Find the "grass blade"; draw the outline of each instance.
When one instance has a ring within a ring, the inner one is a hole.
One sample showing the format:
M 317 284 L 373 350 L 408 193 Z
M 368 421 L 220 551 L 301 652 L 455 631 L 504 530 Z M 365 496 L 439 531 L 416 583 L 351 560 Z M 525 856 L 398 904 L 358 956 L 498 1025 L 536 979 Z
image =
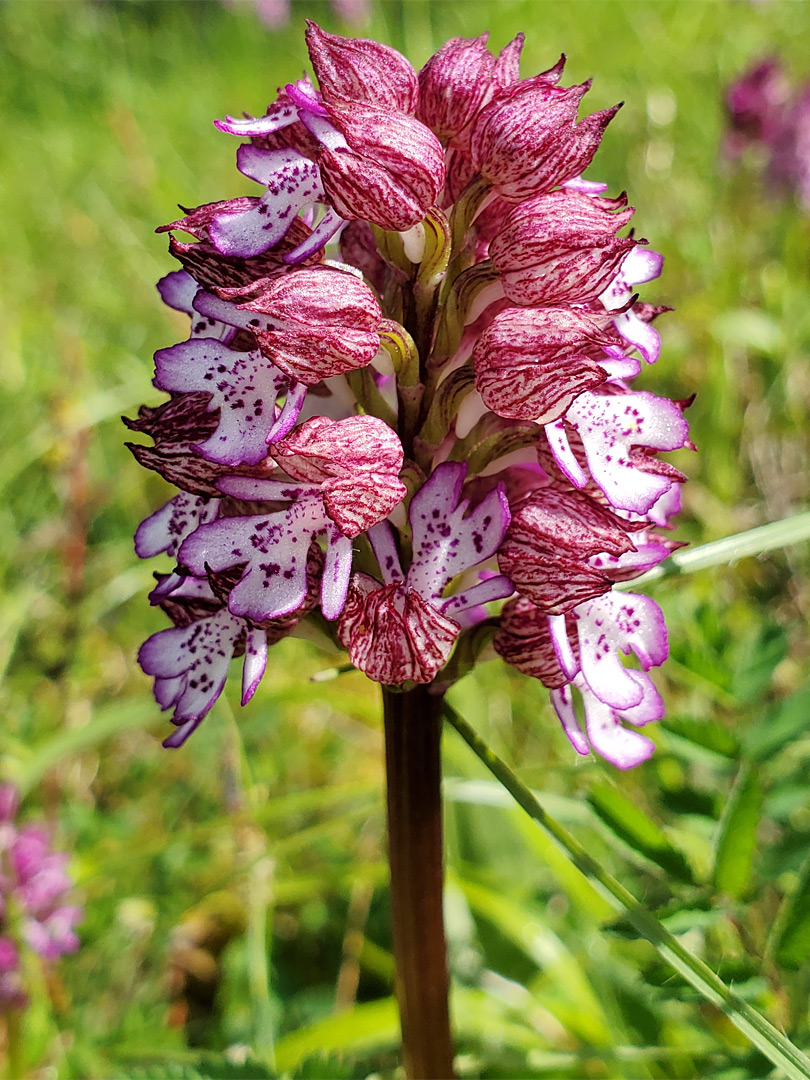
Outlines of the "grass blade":
M 614 589 L 635 589 L 639 586 L 658 579 L 708 568 L 810 540 L 810 511 L 799 514 L 702 545 L 676 552 L 658 566 L 631 581 L 615 583 Z
M 756 835 L 761 815 L 763 793 L 759 770 L 746 763 L 742 767 L 737 777 L 720 825 L 715 862 L 714 879 L 717 890 L 739 900 L 746 891 L 752 874 L 756 844 Z
M 810 856 L 808 856 L 801 869 L 796 890 L 786 897 L 778 914 L 775 926 L 775 941 L 773 951 L 774 958 L 779 965 L 788 969 L 797 970 L 806 962 L 810 951 Z
M 588 801 L 597 815 L 616 835 L 633 849 L 662 868 L 677 879 L 687 883 L 693 883 L 693 875 L 685 857 L 672 844 L 659 826 L 620 792 L 608 784 L 595 784 L 589 793 Z
M 449 703 L 445 702 L 445 716 L 482 762 L 504 786 L 527 813 L 556 840 L 582 872 L 600 884 L 619 910 L 626 916 L 641 936 L 648 940 L 668 963 L 708 1001 L 724 1012 L 743 1035 L 791 1080 L 810 1080 L 810 1060 L 764 1017 L 742 1000 L 699 958 L 694 955 L 614 877 L 589 855 L 577 839 L 545 811 L 531 791 Z

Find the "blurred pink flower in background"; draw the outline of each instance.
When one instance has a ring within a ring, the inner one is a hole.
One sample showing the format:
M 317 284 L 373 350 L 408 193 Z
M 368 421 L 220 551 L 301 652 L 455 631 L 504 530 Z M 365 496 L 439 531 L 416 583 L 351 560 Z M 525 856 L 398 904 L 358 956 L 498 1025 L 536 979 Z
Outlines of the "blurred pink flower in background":
M 810 82 L 793 85 L 778 57 L 770 57 L 751 66 L 729 88 L 726 95 L 729 123 L 723 146 L 724 153 L 731 159 L 740 158 L 751 146 L 764 150 L 766 157 L 766 176 L 769 183 L 779 190 L 792 192 L 805 209 L 810 209 Z
M 268 29 L 275 30 L 290 24 L 292 12 L 290 0 L 222 0 L 225 6 L 234 9 L 251 5 L 259 19 Z M 331 6 L 335 15 L 349 26 L 362 27 L 369 21 L 371 9 L 370 0 L 331 0 Z
M 49 836 L 42 827 L 14 824 L 19 802 L 18 792 L 10 785 L 1 785 L 0 790 L 0 1012 L 13 1008 L 23 1008 L 27 1003 L 19 946 L 27 947 L 46 961 L 56 961 L 64 954 L 76 951 L 80 943 L 73 929 L 82 917 L 82 907 L 64 904 L 73 883 L 65 869 L 70 857 L 65 853 L 52 851 Z

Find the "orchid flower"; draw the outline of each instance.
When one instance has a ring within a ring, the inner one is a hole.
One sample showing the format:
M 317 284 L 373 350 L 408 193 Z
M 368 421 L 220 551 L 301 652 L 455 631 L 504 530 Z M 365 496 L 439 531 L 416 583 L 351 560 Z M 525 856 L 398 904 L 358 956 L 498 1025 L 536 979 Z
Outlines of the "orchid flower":
M 671 401 L 633 385 L 643 366 L 659 360 L 660 338 L 652 322 L 667 309 L 638 299 L 637 288 L 659 277 L 664 259 L 629 227 L 635 212 L 626 195 L 584 175 L 617 108 L 578 115 L 591 83 L 564 86 L 564 57 L 528 79 L 519 74 L 522 34 L 494 53 L 484 36 L 448 40 L 418 73 L 398 51 L 375 41 L 331 35 L 309 21 L 305 37 L 313 73 L 283 87 L 260 115 L 217 119 L 216 129 L 239 140 L 236 169 L 259 186 L 255 194 L 202 203 L 161 228 L 180 267 L 157 285 L 163 302 L 190 317 L 188 339 L 156 351 L 154 385 L 170 397 L 126 424 L 155 445 L 133 444 L 135 458 L 181 490 L 136 531 L 137 555 L 171 560 L 149 595 L 174 624 L 151 635 L 139 656 L 176 728 L 166 745 L 181 745 L 222 694 L 233 659 L 242 660 L 242 702 L 255 694 L 273 644 L 311 618 L 384 693 L 421 687 L 438 696 L 482 655 L 490 639 L 502 659 L 549 687 L 554 707 L 577 754 L 595 751 L 623 769 L 648 757 L 653 743 L 634 729 L 661 717 L 663 706 L 649 674 L 668 654 L 663 616 L 651 599 L 613 589 L 663 560 L 678 544 L 664 535 L 680 505 L 681 471 L 658 455 L 690 448 L 684 401 Z

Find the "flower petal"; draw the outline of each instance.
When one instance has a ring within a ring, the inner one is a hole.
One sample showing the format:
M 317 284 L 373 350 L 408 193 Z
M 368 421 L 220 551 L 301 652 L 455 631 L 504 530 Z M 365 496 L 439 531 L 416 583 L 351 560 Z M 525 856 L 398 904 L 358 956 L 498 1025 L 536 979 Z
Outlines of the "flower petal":
M 247 633 L 243 671 L 241 704 L 245 705 L 253 696 L 264 674 L 266 668 L 268 648 L 267 634 L 263 629 L 251 628 Z
M 220 571 L 243 565 L 242 577 L 230 593 L 228 604 L 232 613 L 258 623 L 286 614 L 301 607 L 307 595 L 307 553 L 313 536 L 327 528 L 329 523 L 317 498 L 309 497 L 291 505 L 287 510 L 270 514 L 223 518 L 202 527 L 184 541 L 179 553 L 179 560 L 195 574 L 202 575 L 209 570 Z
M 469 500 L 459 501 L 463 480 L 468 468 L 463 464 L 445 463 L 440 465 L 411 501 L 409 516 L 413 533 L 413 560 L 406 579 L 409 586 L 433 601 L 438 600 L 451 580 L 463 571 L 484 561 L 496 552 L 502 541 L 509 523 L 509 509 L 504 487 L 500 485 L 492 491 L 469 514 Z
M 580 434 L 591 475 L 613 506 L 643 515 L 672 486 L 673 480 L 665 475 L 657 475 L 644 466 L 644 462 L 630 452 L 633 447 L 645 447 L 654 450 L 672 450 L 684 447 L 688 440 L 688 425 L 678 404 L 646 392 L 629 391 L 620 394 L 608 395 L 586 392 L 573 401 L 564 419 Z M 554 453 L 559 465 L 566 471 L 563 461 Z
M 135 552 L 141 558 L 152 557 L 162 553 L 175 557 L 183 540 L 200 525 L 216 518 L 220 506 L 219 501 L 203 496 L 195 496 L 185 492 L 181 492 L 140 524 L 135 534 Z
M 566 685 L 557 689 L 552 690 L 550 698 L 565 733 L 577 753 L 586 757 L 590 752 L 588 741 L 582 732 L 574 709 L 573 698 L 570 686 Z
M 582 675 L 590 688 L 599 699 L 614 709 L 623 710 L 639 705 L 644 696 L 644 688 L 634 677 L 635 673 L 620 663 L 618 654 L 634 652 L 645 671 L 664 662 L 668 654 L 667 632 L 663 614 L 657 604 L 649 597 L 630 593 L 611 593 L 576 608 L 576 613 Z
M 320 200 L 323 194 L 318 165 L 293 149 L 265 150 L 249 145 L 243 145 L 236 154 L 240 172 L 268 186 L 268 190 L 255 206 L 240 213 L 225 213 L 214 217 L 208 228 L 208 236 L 217 249 L 225 255 L 247 258 L 261 254 L 283 239 L 300 209 L 306 205 Z
M 619 714 L 601 701 L 585 687 L 581 687 L 585 712 L 587 734 L 591 745 L 596 752 L 621 770 L 632 768 L 648 760 L 654 751 L 655 745 L 650 739 L 636 732 L 628 730 L 621 723 Z
M 212 338 L 199 338 L 156 352 L 156 382 L 163 389 L 174 392 L 207 391 L 212 395 L 208 410 L 220 409 L 219 423 L 215 432 L 195 449 L 208 460 L 229 465 L 256 464 L 267 456 L 267 437 L 276 420 L 276 399 L 289 385 L 288 377 L 272 365 L 258 352 L 237 352 Z
M 142 645 L 137 659 L 144 672 L 155 677 L 155 697 L 164 710 L 174 705 L 173 723 L 183 726 L 180 732 L 166 740 L 168 745 L 177 746 L 205 716 L 219 696 L 226 682 L 229 664 L 238 640 L 245 630 L 244 621 L 234 616 L 224 608 L 215 614 L 184 627 L 173 627 L 154 634 Z

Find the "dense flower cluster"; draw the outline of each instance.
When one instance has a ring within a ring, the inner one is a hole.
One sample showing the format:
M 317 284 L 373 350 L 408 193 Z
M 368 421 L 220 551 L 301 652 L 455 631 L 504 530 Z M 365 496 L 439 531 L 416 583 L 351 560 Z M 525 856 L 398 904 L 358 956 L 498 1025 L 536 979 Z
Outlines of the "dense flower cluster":
M 237 168 L 261 187 L 259 193 L 198 206 L 169 224 L 171 253 L 183 266 L 158 283 L 164 302 L 191 317 L 189 340 L 157 352 L 155 385 L 171 396 L 127 424 L 155 442 L 131 447 L 136 458 L 181 490 L 137 529 L 136 550 L 141 557 L 165 554 L 175 563 L 150 595 L 175 624 L 146 641 L 139 658 L 177 729 L 165 742 L 176 747 L 197 727 L 223 689 L 232 657 L 243 657 L 243 702 L 252 696 L 265 670 L 268 648 L 308 616 L 371 678 L 389 686 L 432 683 L 441 692 L 491 646 L 509 663 L 548 686 L 563 727 L 579 754 L 593 749 L 624 769 L 649 757 L 654 743 L 634 729 L 662 716 L 662 703 L 647 672 L 667 657 L 665 620 L 652 599 L 612 588 L 662 561 L 676 545 L 663 534 L 679 507 L 680 473 L 657 454 L 689 446 L 684 406 L 631 386 L 643 363 L 655 363 L 661 346 L 653 322 L 664 309 L 639 301 L 634 287 L 659 276 L 663 259 L 627 229 L 634 212 L 625 194 L 609 198 L 604 184 L 583 179 L 615 107 L 577 118 L 588 84 L 562 87 L 563 59 L 536 77 L 519 78 L 520 36 L 494 56 L 483 37 L 448 41 L 418 73 L 393 49 L 372 41 L 334 37 L 310 22 L 306 39 L 318 86 L 304 78 L 282 88 L 263 116 L 215 121 L 221 131 L 239 137 Z M 582 726 L 576 715 L 572 686 L 582 700 Z
M 0 787 L 0 1010 L 24 1007 L 27 1002 L 18 946 L 20 940 L 46 961 L 55 961 L 62 955 L 76 950 L 80 943 L 73 929 L 82 917 L 82 908 L 65 904 L 65 894 L 72 888 L 72 882 L 65 869 L 68 859 L 67 853 L 52 852 L 47 832 L 37 826 L 15 826 L 18 798 L 16 790 L 7 784 Z
M 810 210 L 810 83 L 793 86 L 778 57 L 771 57 L 752 66 L 729 87 L 726 97 L 729 125 L 724 144 L 724 151 L 729 158 L 738 158 L 751 146 L 761 147 L 767 156 L 766 169 L 769 182 L 778 189 L 794 193 L 806 210 Z

